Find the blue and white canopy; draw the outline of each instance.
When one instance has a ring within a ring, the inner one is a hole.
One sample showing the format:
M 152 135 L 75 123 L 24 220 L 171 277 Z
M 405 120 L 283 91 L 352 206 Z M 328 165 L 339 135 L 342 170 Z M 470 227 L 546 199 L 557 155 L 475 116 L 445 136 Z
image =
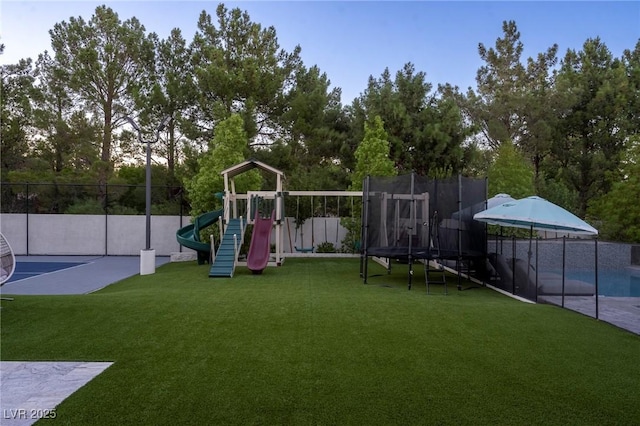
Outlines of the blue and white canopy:
M 475 214 L 473 219 L 495 225 L 523 228 L 535 230 L 564 232 L 581 235 L 597 235 L 598 231 L 590 225 L 566 210 L 542 198 L 535 196 L 531 196 L 523 199 L 507 202 Z
M 515 199 L 508 194 L 503 193 L 499 193 L 492 197 L 487 200 L 487 209 L 489 209 L 507 202 L 511 202 L 516 201 Z

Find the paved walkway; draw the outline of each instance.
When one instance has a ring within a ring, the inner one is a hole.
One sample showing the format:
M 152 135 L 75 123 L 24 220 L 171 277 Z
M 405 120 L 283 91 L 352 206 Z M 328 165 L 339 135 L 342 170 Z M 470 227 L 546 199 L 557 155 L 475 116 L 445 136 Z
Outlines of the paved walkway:
M 140 256 L 16 256 L 16 262 L 83 262 L 83 265 L 76 266 L 7 283 L 1 287 L 1 293 L 8 295 L 50 295 L 83 294 L 94 292 L 108 285 L 140 273 Z M 156 267 L 170 261 L 170 256 L 156 256 Z
M 87 383 L 110 366 L 112 362 L 36 362 L 2 361 L 0 365 L 0 423 L 4 426 L 23 426 L 30 425 L 41 419 L 52 419 L 57 418 L 55 407 L 70 395 Z
M 598 319 L 609 323 L 634 333 L 640 335 L 640 297 L 608 297 L 600 296 L 598 299 Z M 596 317 L 596 300 L 594 296 L 566 296 L 564 302 L 564 307 L 594 318 Z M 539 296 L 539 302 L 551 303 L 559 306 L 563 305 L 561 296 Z

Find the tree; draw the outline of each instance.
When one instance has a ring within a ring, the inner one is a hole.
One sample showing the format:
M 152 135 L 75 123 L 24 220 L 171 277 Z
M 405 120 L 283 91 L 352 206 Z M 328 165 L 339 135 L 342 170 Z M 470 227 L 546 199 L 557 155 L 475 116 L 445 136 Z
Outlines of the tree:
M 640 137 L 634 136 L 627 157 L 622 164 L 622 168 L 624 176 L 622 180 L 613 183 L 611 190 L 602 197 L 591 204 L 589 208 L 589 215 L 600 223 L 599 232 L 603 238 L 632 243 L 640 243 L 640 206 L 637 201 L 640 193 Z
M 192 217 L 215 208 L 215 201 L 214 194 L 224 190 L 223 178 L 220 173 L 225 169 L 245 160 L 248 151 L 247 142 L 247 136 L 244 130 L 243 120 L 239 114 L 234 114 L 218 124 L 214 138 L 209 145 L 209 150 L 201 156 L 198 162 L 199 170 L 197 174 L 185 183 L 191 201 Z M 261 186 L 261 176 L 255 169 L 240 175 L 235 179 L 237 191 L 241 193 L 251 190 L 259 190 Z
M 195 106 L 191 111 L 191 137 L 210 137 L 217 123 L 234 114 L 239 114 L 243 119 L 250 146 L 268 146 L 282 134 L 279 119 L 285 107 L 285 95 L 293 85 L 294 72 L 300 64 L 299 53 L 301 49 L 297 46 L 291 54 L 279 48 L 275 29 L 271 27 L 263 29 L 260 24 L 252 22 L 247 12 L 236 8 L 230 11 L 222 3 L 216 8 L 217 28 L 210 15 L 203 11 L 198 21 L 198 29 L 191 44 L 195 81 L 198 95 Z
M 384 128 L 384 124 L 380 116 L 375 116 L 371 120 L 364 123 L 364 136 L 362 141 L 355 152 L 355 157 L 356 163 L 354 172 L 352 174 L 352 180 L 349 190 L 354 191 L 361 191 L 363 188 L 363 182 L 366 176 L 392 176 L 397 175 L 394 163 L 390 158 L 390 147 L 389 138 Z M 341 218 L 341 225 L 347 229 L 347 234 L 343 242 L 343 251 L 350 252 L 357 251 L 360 245 L 361 221 L 362 210 L 361 205 L 355 205 L 351 218 Z
M 534 194 L 533 179 L 533 172 L 530 165 L 511 142 L 507 141 L 503 141 L 497 151 L 495 160 L 488 170 L 489 197 L 501 193 L 506 193 L 517 199 L 529 196 Z
M 478 53 L 485 64 L 478 69 L 476 77 L 477 93 L 470 86 L 465 94 L 460 93 L 459 88 L 446 85 L 440 88 L 445 95 L 455 100 L 468 117 L 479 127 L 484 144 L 493 149 L 497 149 L 502 141 L 508 140 L 517 143 L 522 125 L 521 114 L 523 110 L 521 96 L 524 91 L 525 69 L 521 62 L 521 57 L 523 45 L 520 41 L 520 34 L 514 21 L 504 21 L 502 26 L 503 38 L 498 38 L 495 44 L 495 48 L 488 48 L 482 43 L 478 43 Z
M 99 147 L 98 140 L 99 126 L 83 111 L 75 106 L 75 97 L 67 86 L 68 78 L 46 51 L 38 57 L 34 74 L 37 79 L 38 85 L 38 96 L 33 96 L 34 110 L 34 125 L 38 130 L 41 137 L 37 139 L 34 148 L 36 155 L 49 163 L 51 170 L 58 175 L 63 172 L 76 175 L 85 174 L 99 159 Z
M 426 81 L 426 73 L 416 72 L 413 64 L 408 63 L 392 78 L 387 67 L 379 79 L 369 78 L 368 87 L 360 99 L 353 104 L 354 116 L 358 119 L 371 119 L 378 114 L 382 119 L 389 136 L 391 158 L 395 163 L 396 168 L 400 173 L 413 171 L 426 176 L 438 168 L 460 170 L 462 166 L 462 144 L 469 133 L 462 120 L 462 116 L 455 104 L 445 99 L 438 99 L 430 93 L 432 85 Z M 360 113 L 359 108 L 365 110 Z
M 37 103 L 36 116 L 36 125 L 45 137 L 39 149 L 41 156 L 49 159 L 53 171 L 60 172 L 64 166 L 64 158 L 72 147 L 68 143 L 68 130 L 67 121 L 72 111 L 73 104 L 72 99 L 65 85 L 66 79 L 61 70 L 57 68 L 47 51 L 37 57 L 35 74 L 39 81 L 40 96 Z
M 174 28 L 166 39 L 161 40 L 154 34 L 149 35 L 154 44 L 155 54 L 155 60 L 152 68 L 149 72 L 152 77 L 153 84 L 145 89 L 135 92 L 136 105 L 140 112 L 140 120 L 142 125 L 153 129 L 167 117 L 171 117 L 166 127 L 166 131 L 161 136 L 158 143 L 154 147 L 154 154 L 165 159 L 168 172 L 172 180 L 176 180 L 175 174 L 177 165 L 182 154 L 179 142 L 188 143 L 181 128 L 183 116 L 192 104 L 195 97 L 195 91 L 193 79 L 193 69 L 191 63 L 191 52 L 186 43 L 179 28 Z
M 442 170 L 448 170 L 454 174 L 461 173 L 466 166 L 463 160 L 466 156 L 473 155 L 471 146 L 464 147 L 465 141 L 472 133 L 472 127 L 465 125 L 460 111 L 456 104 L 449 99 L 433 97 L 430 101 L 428 106 L 425 110 L 425 121 L 414 148 L 410 150 L 412 169 L 421 175 L 433 177 Z
M 351 190 L 362 190 L 362 182 L 366 176 L 392 176 L 396 175 L 396 170 L 392 161 L 389 157 L 390 149 L 388 140 L 388 136 L 384 128 L 384 124 L 380 116 L 375 116 L 370 122 L 366 122 L 364 126 L 364 139 L 355 152 L 356 164 L 356 168 L 352 176 Z
M 629 85 L 627 95 L 628 102 L 626 110 L 627 122 L 629 126 L 628 130 L 630 134 L 636 134 L 640 133 L 640 38 L 633 49 L 626 49 L 623 54 L 622 61 L 628 80 Z
M 347 177 L 344 169 L 338 167 L 340 149 L 346 136 L 345 118 L 340 101 L 340 89 L 329 90 L 330 82 L 326 75 L 316 65 L 308 69 L 302 65 L 296 70 L 295 85 L 287 96 L 287 107 L 280 120 L 287 133 L 282 137 L 289 147 L 289 157 L 279 161 L 283 166 L 282 170 L 291 177 L 290 182 L 292 187 L 303 189 L 334 189 L 346 186 Z
M 4 178 L 9 170 L 17 170 L 23 168 L 27 160 L 29 150 L 30 130 L 33 125 L 33 109 L 31 100 L 35 92 L 33 71 L 31 59 L 22 59 L 17 64 L 1 66 L 0 105 L 0 133 L 2 137 L 0 160 L 2 165 L 0 172 Z
M 488 190 L 490 198 L 500 193 L 505 193 L 517 199 L 523 198 L 535 194 L 533 183 L 533 171 L 530 164 L 510 141 L 503 141 L 500 145 L 495 153 L 495 159 L 489 168 L 488 173 Z M 499 232 L 496 226 L 491 225 L 489 231 L 492 235 L 499 233 L 503 236 L 510 236 L 523 237 L 528 236 L 528 232 L 512 228 L 505 229 L 501 228 Z
M 523 44 L 515 21 L 504 21 L 502 25 L 503 36 L 497 39 L 494 47 L 488 48 L 481 42 L 478 46 L 478 53 L 485 64 L 478 69 L 476 77 L 477 89 L 468 88 L 466 94 L 461 93 L 458 87 L 441 86 L 440 91 L 448 98 L 453 99 L 480 132 L 476 139 L 482 144 L 495 151 L 504 140 L 516 144 L 533 164 L 537 185 L 540 180 L 541 163 L 549 153 L 549 145 L 557 108 L 553 88 L 554 80 L 552 70 L 556 63 L 557 45 L 553 45 L 534 59 L 528 57 L 526 68 L 522 61 Z
M 50 32 L 52 46 L 55 53 L 56 66 L 61 74 L 68 77 L 68 85 L 78 96 L 79 106 L 87 112 L 95 112 L 101 119 L 102 131 L 100 157 L 104 168 L 101 174 L 101 181 L 105 182 L 111 163 L 113 151 L 113 130 L 123 123 L 123 116 L 133 111 L 132 95 L 147 80 L 148 63 L 153 59 L 153 47 L 151 41 L 146 37 L 144 28 L 135 17 L 122 22 L 113 10 L 104 6 L 99 6 L 89 21 L 85 22 L 82 17 L 74 18 L 56 24 Z
M 557 45 L 554 45 L 544 53 L 539 53 L 536 59 L 528 58 L 526 71 L 527 87 L 523 98 L 524 107 L 522 112 L 523 128 L 520 137 L 519 147 L 529 160 L 530 158 L 534 171 L 534 185 L 539 194 L 543 184 L 543 177 L 542 168 L 544 160 L 550 155 L 553 136 L 558 124 L 559 97 L 555 85 L 555 72 L 550 71 L 557 64 Z
M 562 99 L 562 113 L 552 146 L 553 158 L 548 161 L 546 171 L 550 177 L 562 181 L 578 194 L 577 215 L 584 217 L 590 200 L 597 198 L 610 190 L 612 183 L 621 180 L 620 163 L 630 128 L 627 115 L 628 79 L 621 61 L 614 59 L 604 43 L 597 38 L 586 40 L 581 51 L 568 50 L 562 62 L 556 85 Z

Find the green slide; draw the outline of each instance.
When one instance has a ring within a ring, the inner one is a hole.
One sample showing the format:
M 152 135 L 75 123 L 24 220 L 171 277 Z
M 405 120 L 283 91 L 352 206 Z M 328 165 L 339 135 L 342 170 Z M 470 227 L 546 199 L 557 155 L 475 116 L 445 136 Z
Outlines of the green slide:
M 210 250 L 211 252 L 210 242 L 204 242 L 200 241 L 200 230 L 215 223 L 223 215 L 223 209 L 205 213 L 195 218 L 194 222 L 179 229 L 176 233 L 176 237 L 179 244 L 188 248 L 195 250 L 197 253 L 198 264 L 208 263 L 210 258 Z

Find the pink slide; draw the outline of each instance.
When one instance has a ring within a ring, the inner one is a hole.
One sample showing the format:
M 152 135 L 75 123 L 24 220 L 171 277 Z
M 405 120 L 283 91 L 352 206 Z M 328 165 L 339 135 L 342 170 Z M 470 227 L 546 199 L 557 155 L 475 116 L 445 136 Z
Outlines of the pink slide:
M 275 211 L 272 211 L 270 218 L 263 219 L 259 217 L 259 213 L 257 210 L 256 213 L 251 241 L 249 251 L 247 257 L 247 267 L 255 274 L 261 274 L 266 267 L 268 263 L 270 255 L 271 231 L 274 219 Z

